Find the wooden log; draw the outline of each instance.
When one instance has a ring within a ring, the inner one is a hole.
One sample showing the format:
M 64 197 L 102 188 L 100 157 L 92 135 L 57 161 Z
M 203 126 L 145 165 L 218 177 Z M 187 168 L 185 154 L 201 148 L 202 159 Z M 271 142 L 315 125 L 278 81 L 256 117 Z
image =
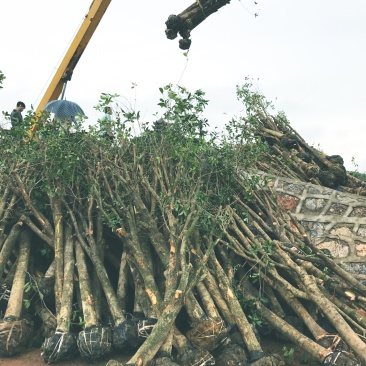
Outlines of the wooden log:
M 198 0 L 179 14 L 177 15 L 170 15 L 165 23 L 167 28 L 166 28 L 165 32 L 168 39 L 175 39 L 179 33 L 182 37 L 179 43 L 181 49 L 187 49 L 190 47 L 191 43 L 189 39 L 191 31 L 210 16 L 212 14 L 217 11 L 222 7 L 230 3 L 230 0 Z
M 21 351 L 31 337 L 34 322 L 21 318 L 23 305 L 23 298 L 26 275 L 28 267 L 30 251 L 31 239 L 30 232 L 26 230 L 21 233 L 20 240 L 18 262 L 10 295 L 4 318 L 0 323 L 0 355 L 7 356 L 11 356 Z

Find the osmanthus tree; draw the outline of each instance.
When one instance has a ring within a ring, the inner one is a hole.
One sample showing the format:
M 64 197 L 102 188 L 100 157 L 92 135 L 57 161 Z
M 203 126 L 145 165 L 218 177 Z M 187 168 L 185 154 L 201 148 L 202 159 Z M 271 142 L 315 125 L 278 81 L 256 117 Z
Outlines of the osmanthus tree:
M 160 89 L 160 119 L 153 126 L 143 125 L 140 136 L 132 136 L 127 127 L 129 122 L 139 122 L 139 112 L 120 110 L 115 117 L 113 141 L 100 136 L 97 131 L 58 132 L 58 127 L 46 122 L 37 133 L 39 138 L 23 143 L 19 130 L 1 135 L 3 148 L 0 154 L 1 225 L 0 248 L 1 282 L 9 284 L 13 299 L 21 299 L 23 281 L 34 290 L 26 292 L 27 307 L 9 312 L 0 298 L 0 310 L 20 320 L 44 307 L 54 314 L 56 322 L 44 325 L 48 330 L 42 349 L 45 360 L 50 363 L 70 357 L 76 352 L 89 359 L 104 357 L 113 349 L 131 355 L 127 365 L 172 364 L 189 365 L 238 364 L 246 359 L 255 364 L 266 363 L 279 364 L 280 355 L 266 355 L 258 335 L 264 322 L 269 333 L 281 333 L 308 353 L 317 362 L 340 360 L 353 366 L 366 361 L 365 344 L 361 336 L 366 328 L 366 320 L 363 313 L 366 288 L 314 245 L 291 214 L 280 210 L 274 194 L 262 188 L 267 186 L 255 173 L 257 168 L 273 162 L 273 150 L 261 133 L 280 135 L 276 118 L 269 115 L 264 99 L 248 90 L 248 85 L 238 89 L 238 96 L 247 106 L 247 116 L 233 118 L 223 133 L 210 133 L 203 113 L 208 102 L 201 90 L 191 92 L 185 88 L 168 85 Z M 0 336 L 0 351 L 11 343 L 13 352 L 20 351 L 24 341 L 16 343 L 7 322 Z M 277 171 L 289 171 L 289 162 L 285 158 L 276 160 Z M 113 98 L 103 95 L 100 106 L 113 102 Z M 25 227 L 29 236 L 30 246 L 23 241 Z M 24 130 L 31 124 L 31 116 L 26 116 Z M 308 330 L 294 327 L 294 318 Z M 25 260 L 24 249 L 29 247 L 29 259 Z M 346 297 L 347 292 L 356 295 L 352 301 Z M 319 324 L 320 316 L 326 325 Z M 332 325 L 333 333 L 326 332 Z

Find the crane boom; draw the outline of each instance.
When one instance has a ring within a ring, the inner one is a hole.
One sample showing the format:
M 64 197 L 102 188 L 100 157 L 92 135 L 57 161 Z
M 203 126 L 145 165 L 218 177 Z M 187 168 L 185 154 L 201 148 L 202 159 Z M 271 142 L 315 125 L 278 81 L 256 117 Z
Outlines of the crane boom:
M 49 101 L 58 99 L 62 91 L 65 82 L 69 81 L 71 79 L 73 71 L 90 40 L 105 12 L 112 0 L 93 0 L 88 12 L 83 21 L 79 29 L 63 59 L 41 100 L 36 110 L 36 113 L 40 112 Z M 34 133 L 36 128 L 35 124 L 32 129 Z

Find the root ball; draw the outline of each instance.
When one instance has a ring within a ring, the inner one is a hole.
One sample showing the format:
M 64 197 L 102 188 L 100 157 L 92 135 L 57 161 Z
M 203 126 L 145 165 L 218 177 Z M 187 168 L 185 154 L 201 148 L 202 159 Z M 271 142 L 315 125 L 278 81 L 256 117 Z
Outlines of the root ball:
M 108 327 L 99 326 L 93 326 L 83 330 L 79 333 L 77 341 L 77 345 L 80 353 L 82 357 L 91 360 L 99 359 L 110 353 L 112 349 L 112 330 Z
M 185 366 L 198 366 L 204 365 L 206 366 L 215 365 L 215 360 L 213 356 L 207 351 L 202 349 L 197 349 L 192 347 L 188 349 L 180 356 L 178 361 L 180 365 Z
M 158 357 L 153 361 L 152 366 L 178 366 L 178 364 L 172 361 L 170 357 Z
M 25 319 L 19 320 L 5 319 L 0 322 L 0 356 L 11 356 L 19 353 L 26 344 L 30 338 L 32 334 L 33 330 L 33 322 Z
M 138 328 L 137 326 L 138 320 L 133 319 L 125 320 L 125 321 L 113 329 L 113 334 L 112 338 L 113 342 L 113 347 L 117 350 L 123 350 L 127 348 L 129 350 L 137 348 L 139 344 L 138 337 Z
M 247 365 L 247 357 L 244 349 L 237 344 L 230 344 L 220 349 L 219 355 L 215 358 L 216 362 L 215 366 L 234 366 Z
M 77 345 L 75 336 L 70 333 L 57 332 L 56 330 L 55 334 L 45 340 L 41 347 L 42 352 L 41 354 L 45 362 L 50 363 L 58 362 L 59 361 L 69 359 L 73 357 L 77 351 Z
M 211 351 L 218 347 L 228 336 L 227 328 L 226 328 L 222 319 L 216 319 L 208 318 L 201 321 L 195 325 L 193 329 L 189 330 L 186 334 L 187 337 L 195 347 Z

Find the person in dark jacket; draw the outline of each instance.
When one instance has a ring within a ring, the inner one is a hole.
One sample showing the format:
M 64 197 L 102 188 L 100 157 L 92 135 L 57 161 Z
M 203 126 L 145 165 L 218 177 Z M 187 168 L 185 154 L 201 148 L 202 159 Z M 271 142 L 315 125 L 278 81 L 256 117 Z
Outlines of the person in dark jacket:
M 23 122 L 23 117 L 21 112 L 25 109 L 26 106 L 25 105 L 22 101 L 18 101 L 15 110 L 14 108 L 10 115 L 11 124 L 13 128 L 16 127 L 20 126 Z

